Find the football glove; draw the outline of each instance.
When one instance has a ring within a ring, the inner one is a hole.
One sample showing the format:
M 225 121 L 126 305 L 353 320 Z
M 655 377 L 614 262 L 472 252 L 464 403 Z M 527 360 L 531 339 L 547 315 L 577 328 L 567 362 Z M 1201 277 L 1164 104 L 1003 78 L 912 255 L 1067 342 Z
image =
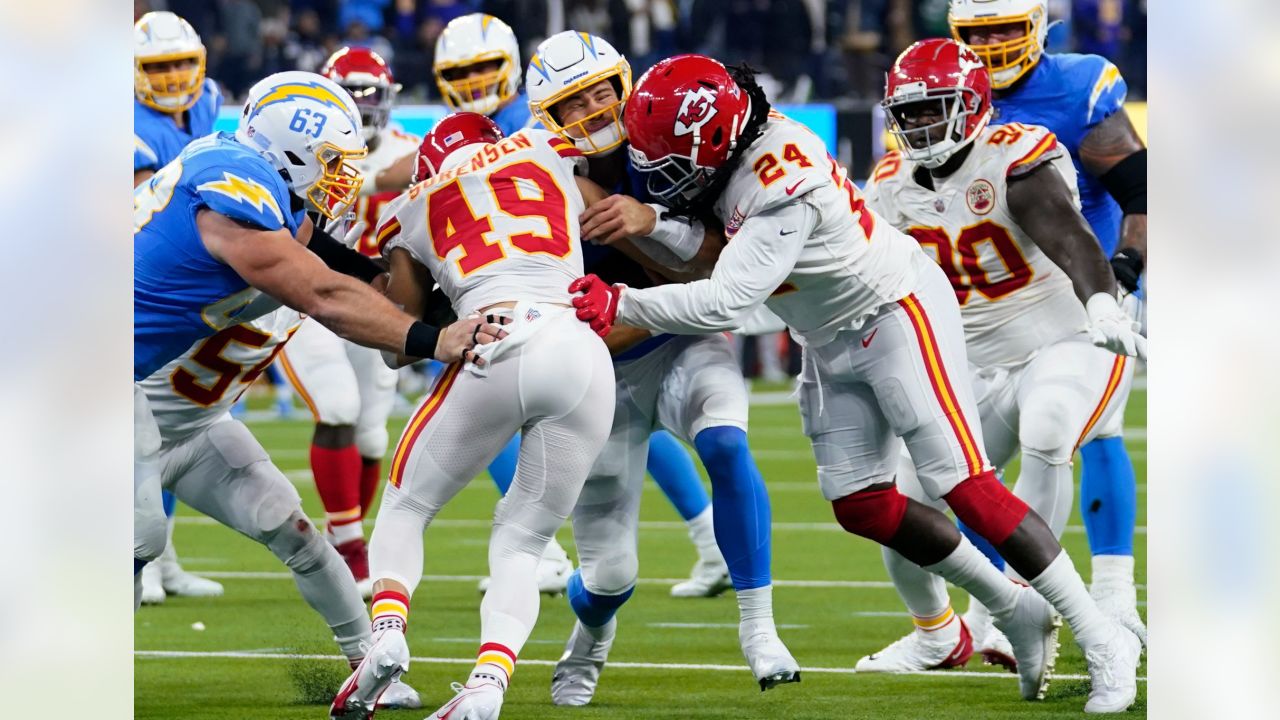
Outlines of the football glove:
M 1134 293 L 1138 289 L 1140 277 L 1144 268 L 1144 262 L 1140 253 L 1135 248 L 1127 248 L 1119 251 L 1110 261 L 1116 280 L 1128 293 Z
M 1086 302 L 1086 309 L 1090 322 L 1089 330 L 1093 344 L 1118 354 L 1146 359 L 1146 338 L 1139 334 L 1140 324 L 1124 312 L 1119 306 L 1115 297 L 1107 293 L 1096 293 Z
M 619 284 L 610 285 L 592 273 L 573 281 L 568 288 L 571 293 L 582 293 L 572 300 L 578 319 L 588 323 L 592 330 L 602 337 L 607 336 L 616 318 L 621 292 L 627 286 Z

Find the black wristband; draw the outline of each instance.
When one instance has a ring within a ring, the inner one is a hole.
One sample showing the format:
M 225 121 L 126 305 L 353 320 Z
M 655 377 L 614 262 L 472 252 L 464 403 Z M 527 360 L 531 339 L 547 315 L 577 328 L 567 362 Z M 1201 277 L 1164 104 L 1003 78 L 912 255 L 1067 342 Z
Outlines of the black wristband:
M 1147 150 L 1144 148 L 1127 156 L 1098 179 L 1120 206 L 1124 215 L 1137 214 L 1147 214 Z
M 1119 251 L 1111 258 L 1110 263 L 1117 281 L 1126 290 L 1131 293 L 1138 289 L 1139 279 L 1143 271 L 1145 264 L 1141 255 L 1136 248 L 1126 248 Z
M 435 326 L 416 320 L 410 327 L 406 336 L 404 348 L 404 355 L 408 357 L 434 359 L 441 329 Z
M 314 253 L 331 269 L 337 272 L 348 275 L 369 283 L 384 272 L 382 268 L 367 257 L 346 246 L 316 226 L 307 247 Z

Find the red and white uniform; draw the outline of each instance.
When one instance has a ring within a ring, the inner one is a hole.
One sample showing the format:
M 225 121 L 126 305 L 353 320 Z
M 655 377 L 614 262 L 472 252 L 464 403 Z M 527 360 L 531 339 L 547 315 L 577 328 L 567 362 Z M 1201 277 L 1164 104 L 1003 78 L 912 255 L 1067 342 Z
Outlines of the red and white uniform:
M 307 320 L 281 358 L 286 374 L 319 424 L 356 426 L 356 444 L 362 458 L 380 459 L 385 455 L 389 440 L 386 424 L 394 404 L 397 374 L 385 365 L 378 351 L 348 342 L 313 320 Z M 376 146 L 367 157 L 353 162 L 366 178 L 364 187 L 373 188 L 376 175 L 407 155 L 415 154 L 421 139 L 389 127 L 380 133 Z M 368 256 L 379 257 L 381 245 L 376 233 L 378 215 L 404 190 L 397 189 L 359 196 L 356 206 L 357 215 L 368 224 L 355 249 Z
M 265 450 L 244 425 L 228 415 L 232 405 L 273 360 L 300 325 L 302 316 L 290 308 L 281 308 L 250 322 L 230 327 L 194 344 L 189 350 L 138 384 L 145 393 L 162 438 L 160 455 L 162 485 L 189 506 L 250 537 L 261 540 L 265 532 L 279 527 L 301 503 L 295 488 L 271 462 Z
M 761 134 L 745 152 L 715 207 L 729 239 L 709 280 L 622 292 L 617 322 L 670 332 L 695 333 L 731 328 L 762 302 L 786 322 L 806 352 L 800 392 L 804 428 L 813 443 L 823 495 L 831 501 L 893 478 L 902 437 L 918 469 L 922 484 L 933 497 L 941 497 L 958 483 L 990 468 L 983 454 L 976 404 L 968 381 L 960 317 L 949 282 L 914 242 L 865 207 L 863 197 L 810 129 L 772 112 Z
M 415 186 L 388 207 L 378 225 L 387 255 L 400 248 L 429 270 L 461 318 L 482 310 L 510 317 L 505 339 L 478 348 L 488 362 L 484 368 L 456 363 L 445 368 L 408 423 L 391 461 L 389 480 L 370 545 L 371 577 L 395 579 L 412 590 L 422 572 L 422 530 L 448 500 L 485 468 L 514 434 L 522 430 L 519 463 L 513 484 L 497 510 L 490 559 L 511 551 L 527 558 L 528 576 L 510 577 L 496 570 L 484 604 L 515 602 L 509 611 L 531 626 L 523 592 L 534 586 L 532 575 L 542 548 L 572 510 L 591 466 L 609 434 L 614 404 L 614 372 L 605 344 L 574 313 L 567 288 L 584 271 L 577 218 L 586 206 L 573 176 L 584 158 L 573 145 L 546 131 L 529 128 L 493 144 L 462 147 L 436 175 Z
M 890 153 L 876 166 L 866 188 L 867 204 L 889 223 L 912 235 L 948 275 L 960 306 L 988 455 L 998 467 L 1007 463 L 1019 449 L 1051 466 L 1066 466 L 1078 445 L 1098 435 L 1118 414 L 1131 382 L 1134 361 L 1093 345 L 1087 332 L 1088 316 L 1069 279 L 1020 228 L 1007 205 L 1008 183 L 1021 175 L 1049 164 L 1076 193 L 1075 171 L 1068 155 L 1046 128 L 1014 124 L 986 127 L 975 139 L 968 157 L 952 175 L 932 180 L 935 189 L 925 188 L 914 176 L 925 171 L 898 153 Z M 1054 502 L 1049 510 L 1027 498 L 1060 533 L 1071 507 Z

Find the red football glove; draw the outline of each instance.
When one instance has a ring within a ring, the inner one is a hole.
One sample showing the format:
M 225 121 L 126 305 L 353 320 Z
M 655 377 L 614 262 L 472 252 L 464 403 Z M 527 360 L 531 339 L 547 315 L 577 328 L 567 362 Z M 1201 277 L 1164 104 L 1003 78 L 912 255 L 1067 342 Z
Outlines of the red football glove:
M 583 293 L 572 300 L 578 319 L 588 323 L 592 330 L 603 338 L 608 334 L 616 318 L 621 292 L 626 286 L 620 284 L 608 285 L 593 273 L 573 281 L 568 289 L 572 293 Z

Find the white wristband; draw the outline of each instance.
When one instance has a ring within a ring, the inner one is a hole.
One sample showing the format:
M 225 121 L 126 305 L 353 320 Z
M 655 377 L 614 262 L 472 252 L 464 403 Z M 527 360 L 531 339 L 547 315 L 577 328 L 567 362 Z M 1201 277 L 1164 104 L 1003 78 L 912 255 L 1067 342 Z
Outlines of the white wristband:
M 705 232 L 702 222 L 692 220 L 687 222 L 664 216 L 668 211 L 664 206 L 656 204 L 647 204 L 655 211 L 657 218 L 654 228 L 648 237 L 672 251 L 681 261 L 686 262 L 696 256 L 701 248 Z

